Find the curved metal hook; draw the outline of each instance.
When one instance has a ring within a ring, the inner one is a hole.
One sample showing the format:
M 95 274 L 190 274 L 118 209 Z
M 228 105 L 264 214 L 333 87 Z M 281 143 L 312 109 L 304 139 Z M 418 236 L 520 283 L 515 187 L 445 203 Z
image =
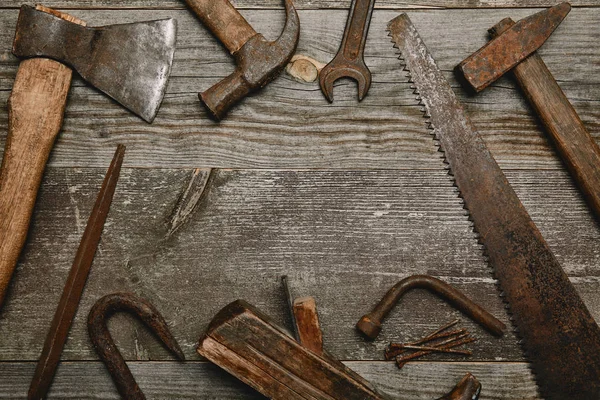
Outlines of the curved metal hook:
M 98 300 L 90 311 L 88 318 L 88 330 L 90 338 L 98 355 L 104 362 L 119 392 L 123 398 L 130 400 L 145 400 L 145 396 L 139 387 L 120 353 L 116 347 L 108 330 L 106 322 L 111 315 L 119 311 L 125 311 L 136 315 L 164 344 L 179 360 L 184 360 L 185 356 L 169 329 L 165 320 L 151 303 L 130 293 L 117 293 L 107 295 Z
M 299 39 L 300 29 L 300 23 L 298 14 L 292 0 L 285 0 L 286 16 L 286 21 L 282 32 L 278 39 L 272 43 L 285 52 L 285 59 L 289 59 L 295 51 Z
M 399 282 L 388 291 L 371 313 L 364 315 L 359 321 L 355 327 L 368 338 L 375 339 L 381 330 L 381 323 L 404 294 L 408 291 L 414 288 L 424 288 L 434 293 L 448 301 L 481 325 L 493 334 L 498 336 L 502 336 L 506 329 L 505 324 L 500 321 L 480 306 L 472 301 L 461 292 L 444 282 L 436 278 L 425 275 L 415 275 L 404 279 Z

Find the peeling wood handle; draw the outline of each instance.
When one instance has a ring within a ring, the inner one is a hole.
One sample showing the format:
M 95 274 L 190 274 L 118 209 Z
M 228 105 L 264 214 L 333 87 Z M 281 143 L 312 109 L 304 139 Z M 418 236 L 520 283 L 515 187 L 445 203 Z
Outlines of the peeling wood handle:
M 556 147 L 558 152 L 592 209 L 598 221 L 600 221 L 600 148 L 587 130 L 578 115 L 540 56 L 536 52 L 520 63 L 512 70 L 517 81 L 522 90 L 539 117 Z M 492 28 L 490 32 L 493 38 L 516 23 L 508 17 Z
M 246 20 L 233 6 L 228 0 L 186 0 L 187 5 L 192 9 L 206 27 L 227 47 L 231 54 L 235 53 L 252 37 L 256 35 L 256 31 L 252 28 Z
M 62 124 L 63 116 L 72 75 L 71 69 L 53 60 L 37 58 L 22 61 L 19 67 L 8 103 L 8 132 L 0 174 L 0 308 L 2 307 L 8 286 L 26 238 L 31 217 L 47 160 Z M 35 7 L 76 23 L 85 24 L 76 18 L 40 6 Z

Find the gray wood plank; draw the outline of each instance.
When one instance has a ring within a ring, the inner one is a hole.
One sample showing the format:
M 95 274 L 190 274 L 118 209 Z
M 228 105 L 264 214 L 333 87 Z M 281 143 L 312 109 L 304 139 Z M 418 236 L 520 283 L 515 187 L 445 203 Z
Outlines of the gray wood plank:
M 151 300 L 165 316 L 188 358 L 196 360 L 195 343 L 217 310 L 239 297 L 255 304 L 282 325 L 289 324 L 287 307 L 279 277 L 285 273 L 305 293 L 312 293 L 317 300 L 326 347 L 338 358 L 345 360 L 383 359 L 383 349 L 390 341 L 417 339 L 461 314 L 430 294 L 419 291 L 408 293 L 386 323 L 380 338 L 371 344 L 362 340 L 352 326 L 395 282 L 411 274 L 425 273 L 440 277 L 460 289 L 508 324 L 508 320 L 493 280 L 449 176 L 443 171 L 316 171 L 214 170 L 206 186 L 193 184 L 190 192 L 190 180 L 197 179 L 198 170 L 124 169 L 105 230 L 63 357 L 66 361 L 96 358 L 88 341 L 85 320 L 94 300 L 114 291 L 132 291 Z M 0 316 L 0 360 L 36 360 L 104 172 L 100 169 L 50 168 L 44 181 L 27 244 Z M 564 171 L 508 171 L 508 177 L 596 319 L 600 321 L 600 230 Z M 117 314 L 111 322 L 115 337 L 127 360 L 159 360 L 171 358 L 149 333 L 127 316 Z M 495 339 L 464 317 L 462 324 L 481 340 L 472 345 L 475 361 L 522 361 L 513 333 L 502 339 Z M 195 196 L 198 204 L 177 215 L 188 221 L 173 232 L 171 220 L 175 209 Z
M 379 9 L 400 8 L 414 9 L 423 8 L 457 8 L 461 9 L 478 8 L 534 7 L 548 7 L 557 4 L 550 0 L 452 0 L 448 1 L 440 0 L 416 0 L 410 1 L 378 0 L 375 7 Z M 184 0 L 132 0 L 125 3 L 118 0 L 82 0 L 78 1 L 72 0 L 48 0 L 45 4 L 50 7 L 59 8 L 80 9 L 180 9 L 185 7 Z M 348 9 L 350 5 L 350 0 L 295 0 L 294 3 L 298 9 Z M 278 9 L 283 7 L 281 0 L 233 0 L 231 1 L 238 9 Z M 571 4 L 575 6 L 598 6 L 598 0 L 571 0 Z M 23 3 L 16 0 L 3 0 L 0 6 L 4 8 L 18 8 Z
M 190 13 L 184 10 L 132 11 L 114 10 L 73 12 L 96 25 L 174 16 L 179 20 L 178 50 L 167 96 L 154 124 L 148 125 L 103 95 L 77 81 L 71 93 L 64 127 L 49 163 L 54 166 L 105 166 L 116 143 L 126 143 L 129 149 L 126 165 L 134 167 L 185 168 L 213 167 L 226 168 L 379 168 L 410 169 L 439 168 L 439 155 L 424 127 L 424 122 L 385 32 L 385 25 L 401 10 L 379 10 L 375 13 L 367 46 L 367 64 L 372 68 L 374 81 L 369 95 L 361 104 L 356 101 L 356 88 L 353 82 L 341 80 L 335 90 L 336 102 L 329 106 L 315 83 L 300 83 L 285 74 L 261 92 L 247 99 L 219 124 L 208 120 L 197 99 L 197 91 L 206 89 L 233 70 L 231 58 Z M 410 15 L 442 68 L 447 74 L 494 155 L 505 168 L 562 169 L 562 165 L 521 95 L 509 78 L 504 78 L 476 97 L 468 96 L 452 78 L 451 68 L 485 42 L 485 30 L 504 16 L 522 18 L 535 10 L 441 10 L 411 11 Z M 542 48 L 541 53 L 592 134 L 600 137 L 600 63 L 600 47 L 595 45 L 600 37 L 600 14 L 592 9 L 575 9 Z M 346 18 L 345 10 L 306 10 L 301 12 L 303 28 L 298 52 L 324 62 L 330 60 L 337 50 Z M 10 53 L 17 10 L 0 10 L 0 146 L 4 144 L 7 120 L 6 102 L 18 63 Z M 249 10 L 245 13 L 252 24 L 274 39 L 281 28 L 283 16 L 281 10 Z
M 414 362 L 399 370 L 391 362 L 346 362 L 348 366 L 368 379 L 382 392 L 400 400 L 430 400 L 445 394 L 468 370 L 482 382 L 481 400 L 532 400 L 538 398 L 536 388 L 526 365 L 522 363 L 448 363 Z M 148 399 L 203 399 L 244 400 L 265 398 L 213 365 L 203 362 L 170 363 L 164 362 L 128 362 L 132 372 Z M 104 366 L 98 362 L 67 362 L 60 365 L 49 395 L 48 399 L 120 399 Z M 34 363 L 19 363 L 5 362 L 0 364 L 0 380 L 0 399 L 20 399 L 25 396 L 34 370 Z

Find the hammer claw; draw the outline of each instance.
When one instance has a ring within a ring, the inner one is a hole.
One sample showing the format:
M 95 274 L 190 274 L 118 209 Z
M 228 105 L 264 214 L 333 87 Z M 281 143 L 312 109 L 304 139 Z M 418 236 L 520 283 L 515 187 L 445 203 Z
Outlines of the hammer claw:
M 285 67 L 295 52 L 299 40 L 300 22 L 292 0 L 284 0 L 286 11 L 286 20 L 283 31 L 276 41 L 267 41 L 261 34 L 257 34 L 231 5 L 228 0 L 221 0 L 217 5 L 210 3 L 214 0 L 185 0 L 207 26 L 228 48 L 234 57 L 237 65 L 235 72 L 199 95 L 201 101 L 214 119 L 218 120 L 222 119 L 228 110 L 248 94 L 265 86 L 276 78 Z

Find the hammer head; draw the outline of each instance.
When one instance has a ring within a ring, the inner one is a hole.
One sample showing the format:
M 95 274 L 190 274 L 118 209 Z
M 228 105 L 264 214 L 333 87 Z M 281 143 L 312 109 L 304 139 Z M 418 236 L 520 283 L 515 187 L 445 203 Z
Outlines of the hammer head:
M 13 47 L 13 54 L 18 57 L 44 57 L 51 58 L 70 66 L 88 82 L 148 122 L 153 120 L 163 99 L 172 64 L 176 38 L 176 22 L 172 19 L 91 28 L 72 23 L 45 12 L 23 5 L 20 12 Z
M 300 27 L 299 18 L 291 0 L 285 0 L 286 12 L 286 23 L 282 33 L 278 39 L 272 42 L 267 41 L 261 34 L 257 34 L 249 39 L 234 55 L 237 65 L 236 70 L 229 76 L 199 95 L 201 101 L 215 119 L 220 120 L 231 106 L 239 101 L 251 92 L 260 89 L 276 78 L 285 67 L 295 52 L 299 37 Z
M 481 91 L 514 67 L 540 47 L 560 24 L 572 8 L 569 3 L 565 2 L 532 15 L 515 23 L 504 20 L 495 28 L 504 29 L 500 32 L 493 28 L 490 32 L 495 38 L 458 65 L 455 70 L 459 79 L 464 80 L 476 92 Z

